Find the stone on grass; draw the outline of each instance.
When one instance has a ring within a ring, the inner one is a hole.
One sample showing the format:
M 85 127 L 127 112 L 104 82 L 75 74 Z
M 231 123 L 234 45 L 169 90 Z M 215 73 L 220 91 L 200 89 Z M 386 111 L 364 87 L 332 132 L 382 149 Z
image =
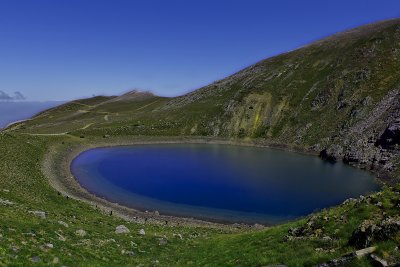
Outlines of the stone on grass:
M 0 199 L 0 204 L 6 206 L 11 206 L 15 204 L 15 203 L 6 199 L 4 200 L 5 199 Z
M 373 265 L 373 266 L 386 267 L 388 266 L 388 264 L 386 260 L 382 259 L 378 256 L 374 254 L 370 254 L 370 260 L 372 261 Z
M 46 212 L 42 211 L 30 211 L 28 212 L 34 215 L 44 219 L 45 217 L 46 219 Z
M 136 254 L 132 251 L 129 251 L 123 250 L 122 249 L 121 254 L 129 256 L 133 256 Z
M 176 234 L 174 232 L 173 237 L 177 237 L 182 240 L 183 238 L 183 237 L 180 233 Z
M 162 238 L 158 238 L 159 242 L 159 245 L 166 245 L 168 242 L 166 238 L 160 237 Z
M 116 227 L 115 233 L 117 234 L 121 234 L 130 233 L 130 231 L 127 227 L 123 225 L 120 225 Z
M 140 229 L 139 232 L 140 235 L 145 235 L 146 234 L 144 229 Z
M 85 230 L 80 229 L 78 230 L 74 233 L 78 236 L 79 236 L 83 237 L 87 235 L 85 234 L 87 234 Z
M 58 221 L 59 224 L 64 226 L 64 227 L 68 228 L 70 226 L 68 224 L 62 221 Z
M 41 261 L 40 257 L 38 256 L 33 256 L 31 259 L 31 261 L 36 263 Z

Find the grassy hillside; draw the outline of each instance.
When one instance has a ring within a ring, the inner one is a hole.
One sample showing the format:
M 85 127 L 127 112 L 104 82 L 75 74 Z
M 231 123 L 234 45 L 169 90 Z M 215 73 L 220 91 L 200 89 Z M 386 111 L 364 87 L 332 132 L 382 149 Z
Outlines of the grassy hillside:
M 361 27 L 335 35 L 294 51 L 264 60 L 229 77 L 181 97 L 169 98 L 158 97 L 147 93 L 135 92 L 115 98 L 98 98 L 76 101 L 42 114 L 33 120 L 22 124 L 13 132 L 46 133 L 61 133 L 70 132 L 75 135 L 91 136 L 108 135 L 112 136 L 125 135 L 147 135 L 170 136 L 174 135 L 197 136 L 217 136 L 229 138 L 262 138 L 272 142 L 299 145 L 319 152 L 325 149 L 337 159 L 345 158 L 361 167 L 382 170 L 389 174 L 394 171 L 397 160 L 391 150 L 382 151 L 374 145 L 389 124 L 400 117 L 399 104 L 400 69 L 400 19 L 395 19 Z M 379 163 L 383 157 L 386 164 Z
M 104 214 L 94 206 L 65 197 L 52 188 L 42 172 L 43 159 L 48 151 L 115 140 L 160 140 L 177 137 L 214 137 L 246 141 L 257 140 L 276 145 L 296 147 L 312 151 L 332 160 L 340 160 L 375 171 L 393 186 L 398 180 L 398 150 L 400 142 L 396 120 L 400 118 L 400 18 L 365 26 L 332 36 L 297 50 L 264 60 L 227 78 L 183 96 L 172 98 L 161 97 L 144 92 L 134 91 L 118 97 L 98 97 L 74 101 L 41 113 L 32 120 L 16 124 L 0 133 L 0 265 L 103 265 L 157 265 L 260 266 L 270 264 L 286 264 L 290 266 L 311 266 L 337 258 L 365 246 L 377 246 L 376 254 L 392 263 L 400 261 L 399 245 L 400 237 L 398 230 L 400 196 L 396 188 L 386 188 L 380 193 L 348 202 L 338 207 L 316 213 L 298 221 L 269 228 L 239 226 L 219 228 L 130 223 L 116 217 Z M 384 229 L 372 231 L 367 242 L 360 244 L 357 229 Z M 127 234 L 115 234 L 115 228 L 123 223 L 131 231 Z M 351 261 L 347 264 L 370 266 L 370 261 L 365 258 Z M 145 229 L 146 235 L 139 235 L 139 229 Z

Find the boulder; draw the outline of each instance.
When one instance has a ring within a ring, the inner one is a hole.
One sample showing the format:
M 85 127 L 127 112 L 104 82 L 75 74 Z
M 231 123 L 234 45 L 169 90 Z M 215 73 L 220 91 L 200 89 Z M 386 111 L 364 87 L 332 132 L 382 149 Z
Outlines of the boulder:
M 44 219 L 45 217 L 46 219 L 46 212 L 42 211 L 30 211 L 28 212 L 34 215 Z
M 132 251 L 125 251 L 124 254 L 131 257 L 136 255 L 135 254 L 133 251 Z
M 168 242 L 166 238 L 162 237 L 160 238 L 158 238 L 159 244 L 160 245 L 166 245 Z
M 343 160 L 343 162 L 348 163 L 356 163 L 360 161 L 360 158 L 358 154 L 354 152 L 348 152 L 344 155 Z
M 145 230 L 144 229 L 140 229 L 139 232 L 140 235 L 145 235 Z
M 0 204 L 6 206 L 11 206 L 15 204 L 15 203 L 6 199 L 5 200 L 1 199 L 0 200 Z
M 116 227 L 115 232 L 117 234 L 123 234 L 130 233 L 130 231 L 127 227 L 123 225 L 120 225 Z
M 366 220 L 362 222 L 352 234 L 349 240 L 348 244 L 359 248 L 364 248 L 370 246 L 373 242 L 378 241 L 383 241 L 391 239 L 400 229 L 400 217 L 389 217 L 379 223 L 375 223 L 370 220 Z
M 361 223 L 358 227 L 352 234 L 349 241 L 349 245 L 355 246 L 357 248 L 365 248 L 369 246 L 372 242 L 378 226 L 371 221 L 369 220 L 365 220 L 365 221 Z
M 396 118 L 393 122 L 388 125 L 388 126 L 376 142 L 375 145 L 387 149 L 393 149 L 396 144 L 399 145 L 400 143 L 400 118 Z
M 32 262 L 37 263 L 41 261 L 41 258 L 38 256 L 33 256 L 31 259 Z
M 371 254 L 370 257 L 371 263 L 372 261 L 373 266 L 382 267 L 387 267 L 388 265 L 387 261 L 386 261 L 375 254 Z
M 83 237 L 87 235 L 86 231 L 84 230 L 80 229 L 78 230 L 74 233 L 78 236 Z
M 345 255 L 339 258 L 331 260 L 325 263 L 319 264 L 316 266 L 321 267 L 333 267 L 346 266 L 353 260 L 357 258 L 361 258 L 372 253 L 376 250 L 376 247 L 369 247 L 367 248 L 361 249 Z
M 68 224 L 62 221 L 58 221 L 59 224 L 64 226 L 64 227 L 68 228 L 70 226 Z
M 343 156 L 343 147 L 339 145 L 332 145 L 328 148 L 324 149 L 319 153 L 319 157 L 323 159 L 328 161 L 335 162 L 342 158 Z

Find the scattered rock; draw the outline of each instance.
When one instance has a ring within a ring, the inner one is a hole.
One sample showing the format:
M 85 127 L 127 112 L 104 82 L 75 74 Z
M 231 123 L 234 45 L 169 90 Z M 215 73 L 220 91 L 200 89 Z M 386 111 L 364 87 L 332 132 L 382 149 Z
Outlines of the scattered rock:
M 144 229 L 140 229 L 139 232 L 140 235 L 145 235 L 146 234 Z
M 254 229 L 258 230 L 262 230 L 266 227 L 264 225 L 258 224 L 254 224 L 253 227 Z
M 377 249 L 374 247 L 371 247 L 367 248 L 360 250 L 354 252 L 343 256 L 337 259 L 334 259 L 329 261 L 325 263 L 319 264 L 318 267 L 330 267 L 347 266 L 348 263 L 356 258 L 360 258 L 370 254 L 374 252 Z
M 182 241 L 183 237 L 181 234 L 173 234 L 173 237 L 177 237 L 181 239 Z
M 343 157 L 343 147 L 339 145 L 331 145 L 329 148 L 325 149 L 322 150 L 319 155 L 322 159 L 333 162 L 337 161 Z
M 382 241 L 391 239 L 394 235 L 396 233 L 400 230 L 400 217 L 390 217 L 380 222 L 376 223 L 370 220 L 366 220 L 362 222 L 352 234 L 349 240 L 349 244 L 358 248 L 363 248 L 367 247 L 376 241 Z
M 285 238 L 288 241 L 296 239 L 302 239 L 320 237 L 323 233 L 323 224 L 322 219 L 317 216 L 311 216 L 313 217 L 309 218 L 305 225 L 301 226 L 302 227 L 290 228 L 288 232 L 288 233 Z
M 130 257 L 135 256 L 135 253 L 132 251 L 125 251 L 124 254 L 128 256 L 132 256 Z
M 376 247 L 370 247 L 366 248 L 363 249 L 359 250 L 358 250 L 353 253 L 354 256 L 358 257 L 362 257 L 369 254 L 373 253 L 376 249 Z
M 332 241 L 332 238 L 329 236 L 325 236 L 321 239 L 324 241 Z
M 348 198 L 350 199 L 346 199 L 342 204 L 343 205 L 350 204 L 348 203 L 353 203 L 357 202 L 357 200 L 353 198 Z
M 41 261 L 41 258 L 38 256 L 33 256 L 31 259 L 31 261 L 36 263 Z
M 58 240 L 65 242 L 66 240 L 66 238 L 56 231 L 55 230 L 55 234 L 58 236 Z
M 0 204 L 6 206 L 11 206 L 15 204 L 14 202 L 7 200 L 0 199 Z
M 343 158 L 343 162 L 348 163 L 358 163 L 360 160 L 360 156 L 356 153 L 352 151 L 349 151 L 348 153 L 347 151 Z
M 373 266 L 380 267 L 387 267 L 388 265 L 387 261 L 386 261 L 383 259 L 382 259 L 376 255 L 375 254 L 371 254 L 370 257 L 371 262 L 372 260 Z
M 166 245 L 168 242 L 166 238 L 160 237 L 162 238 L 157 239 L 159 240 L 159 245 Z
M 64 226 L 64 227 L 68 228 L 70 226 L 68 224 L 62 221 L 58 221 L 59 224 Z
M 83 237 L 87 235 L 86 231 L 84 230 L 80 229 L 78 230 L 74 233 L 78 236 Z
M 380 146 L 383 148 L 388 149 L 392 149 L 396 144 L 400 144 L 400 118 L 396 118 L 392 123 L 390 123 L 383 133 L 376 142 L 375 146 Z
M 127 227 L 123 225 L 120 225 L 116 227 L 115 233 L 117 234 L 121 234 L 130 233 L 130 231 Z
M 46 219 L 46 212 L 42 211 L 29 211 L 29 213 L 34 214 L 34 215 L 44 219 L 45 217 Z
M 53 244 L 50 243 L 46 243 L 48 244 L 45 244 L 40 247 L 43 251 L 47 251 L 54 248 Z

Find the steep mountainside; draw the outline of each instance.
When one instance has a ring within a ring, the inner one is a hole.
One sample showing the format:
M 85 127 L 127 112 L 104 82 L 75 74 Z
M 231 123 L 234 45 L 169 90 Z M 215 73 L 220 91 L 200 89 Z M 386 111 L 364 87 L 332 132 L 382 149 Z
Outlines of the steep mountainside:
M 59 108 L 44 113 L 33 120 L 21 124 L 12 129 L 16 131 L 49 134 L 70 132 L 79 136 L 96 135 L 162 135 L 166 136 L 177 135 L 212 136 L 231 138 L 258 138 L 273 143 L 299 146 L 314 151 L 331 160 L 341 160 L 377 170 L 382 175 L 395 177 L 400 128 L 400 19 L 393 19 L 361 27 L 326 38 L 299 49 L 264 60 L 241 71 L 227 78 L 185 95 L 174 98 L 157 97 L 149 93 L 135 91 L 116 98 L 98 98 L 72 102 Z

